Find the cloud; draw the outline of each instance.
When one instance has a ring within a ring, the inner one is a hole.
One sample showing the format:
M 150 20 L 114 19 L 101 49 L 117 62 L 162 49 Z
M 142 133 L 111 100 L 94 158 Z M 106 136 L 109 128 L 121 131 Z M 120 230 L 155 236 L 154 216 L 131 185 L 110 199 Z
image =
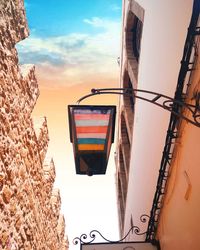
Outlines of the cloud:
M 17 51 L 18 49 L 21 64 L 30 63 L 36 64 L 38 69 L 39 75 L 42 76 L 42 80 L 44 83 L 46 79 L 49 83 L 49 77 L 51 74 L 51 83 L 55 79 L 57 83 L 66 85 L 79 84 L 83 82 L 85 78 L 97 76 L 102 77 L 106 74 L 111 77 L 114 77 L 117 73 L 117 59 L 120 50 L 119 46 L 120 42 L 120 22 L 102 19 L 95 17 L 91 19 L 85 19 L 82 21 L 95 28 L 95 34 L 85 34 L 73 33 L 63 36 L 43 38 L 34 36 L 31 36 L 17 45 Z
M 20 54 L 21 59 L 22 57 L 22 64 L 29 64 L 31 62 L 33 64 L 37 64 L 48 63 L 52 65 L 55 65 L 60 66 L 64 64 L 65 64 L 65 60 L 55 53 L 50 55 L 50 54 L 43 52 L 41 52 L 36 55 L 35 52 L 25 52 L 21 51 Z
M 116 4 L 111 5 L 110 7 L 112 11 L 117 11 L 115 12 L 121 11 L 121 7 Z
M 105 19 L 102 19 L 98 17 L 94 17 L 90 19 L 84 19 L 83 21 L 88 24 L 96 28 L 103 28 L 105 32 L 108 32 L 113 34 L 114 33 L 118 33 L 117 31 L 121 30 L 120 29 L 120 24 L 119 22 Z
M 80 62 L 78 60 L 77 54 L 84 50 L 85 44 L 86 39 L 87 41 L 87 36 L 80 34 L 70 34 L 72 35 L 64 36 L 47 38 L 31 37 L 19 43 L 17 47 L 20 57 L 20 63 L 31 63 L 32 60 L 36 64 L 40 65 L 42 63 L 48 63 L 55 66 L 60 66 L 60 64 L 66 65 L 70 63 L 73 64 Z
M 89 24 L 95 27 L 104 27 L 105 25 L 105 21 L 104 20 L 97 17 L 93 17 L 92 19 L 85 19 L 83 20 L 84 22 Z

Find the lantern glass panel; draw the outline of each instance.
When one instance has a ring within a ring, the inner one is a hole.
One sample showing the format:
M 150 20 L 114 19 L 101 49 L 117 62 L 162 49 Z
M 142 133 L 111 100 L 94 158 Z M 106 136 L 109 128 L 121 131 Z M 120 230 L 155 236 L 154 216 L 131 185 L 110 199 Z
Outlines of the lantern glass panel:
M 86 174 L 88 170 L 92 170 L 96 174 L 104 173 L 107 163 L 109 155 L 111 144 L 114 140 L 114 129 L 116 106 L 96 106 L 70 105 L 68 108 L 69 115 L 70 135 L 70 139 L 74 146 L 74 151 L 75 161 L 77 173 L 82 174 Z

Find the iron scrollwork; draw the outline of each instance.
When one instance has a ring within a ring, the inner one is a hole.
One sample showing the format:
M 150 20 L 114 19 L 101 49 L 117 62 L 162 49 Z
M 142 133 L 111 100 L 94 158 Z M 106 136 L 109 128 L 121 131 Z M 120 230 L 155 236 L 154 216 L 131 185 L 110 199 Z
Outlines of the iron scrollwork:
M 88 235 L 84 233 L 79 237 L 75 237 L 73 240 L 73 244 L 76 245 L 79 243 L 82 244 L 90 244 L 94 242 L 97 238 L 97 236 L 100 236 L 105 242 L 114 243 L 123 242 L 128 236 L 131 232 L 134 232 L 134 234 L 139 236 L 144 235 L 146 234 L 146 230 L 145 232 L 141 232 L 140 228 L 137 226 L 133 225 L 129 230 L 128 232 L 122 239 L 115 241 L 110 240 L 106 238 L 97 230 L 92 230 L 89 234 L 89 238 Z M 143 223 L 147 223 L 149 221 L 150 217 L 148 215 L 144 214 L 140 216 L 140 221 Z
M 87 98 L 95 95 L 106 94 L 113 94 L 129 96 L 133 96 L 134 99 L 138 99 L 149 102 L 162 108 L 168 111 L 194 125 L 198 127 L 200 127 L 200 92 L 195 93 L 197 94 L 190 100 L 195 102 L 195 104 L 187 103 L 182 100 L 182 98 L 176 99 L 163 94 L 151 91 L 141 89 L 123 88 L 105 88 L 101 89 L 92 89 L 90 94 L 84 96 L 77 101 L 78 104 L 82 101 Z M 189 111 L 190 115 L 191 113 L 192 118 L 186 115 L 182 112 L 183 109 Z

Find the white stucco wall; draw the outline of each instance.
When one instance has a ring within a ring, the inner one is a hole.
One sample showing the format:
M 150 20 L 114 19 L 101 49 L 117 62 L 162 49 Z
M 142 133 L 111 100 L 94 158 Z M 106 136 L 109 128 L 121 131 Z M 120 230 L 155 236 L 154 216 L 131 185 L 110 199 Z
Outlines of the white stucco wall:
M 167 1 L 163 0 L 139 0 L 137 1 L 145 10 L 139 67 L 138 84 L 138 88 L 162 93 L 173 97 L 175 92 L 180 65 L 180 61 L 183 53 L 183 48 L 192 11 L 192 0 L 171 0 Z M 154 194 L 166 135 L 166 131 L 168 127 L 170 113 L 154 105 L 137 100 L 135 108 L 135 117 L 133 133 L 133 141 L 132 145 L 130 170 L 126 212 L 125 217 L 125 233 L 130 229 L 130 217 L 132 214 L 134 225 L 140 225 L 139 220 L 140 215 L 144 213 L 149 214 L 151 209 Z

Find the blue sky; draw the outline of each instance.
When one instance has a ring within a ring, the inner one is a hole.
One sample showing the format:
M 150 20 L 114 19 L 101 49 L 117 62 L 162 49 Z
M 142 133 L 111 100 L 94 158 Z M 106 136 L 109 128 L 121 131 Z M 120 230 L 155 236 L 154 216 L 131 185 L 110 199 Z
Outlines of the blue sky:
M 35 64 L 37 68 L 37 73 L 41 86 L 51 87 L 66 86 L 77 84 L 83 84 L 87 79 L 90 83 L 94 78 L 100 78 L 106 75 L 112 80 L 116 79 L 117 69 L 117 58 L 120 54 L 121 11 L 121 0 L 78 0 L 74 1 L 64 0 L 26 0 L 25 3 L 26 12 L 30 34 L 28 38 L 18 44 L 17 47 L 21 64 Z
M 30 29 L 35 32 L 32 33 L 42 37 L 47 37 L 65 35 L 71 33 L 77 32 L 86 33 L 94 33 L 96 32 L 92 27 L 88 26 L 86 22 L 82 21 L 85 19 L 92 19 L 93 17 L 97 17 L 101 19 L 119 20 L 121 13 L 121 0 L 86 0 L 88 1 L 80 0 L 75 1 L 63 0 L 51 0 L 47 1 L 43 0 L 26 0 L 25 2 L 26 12 Z

